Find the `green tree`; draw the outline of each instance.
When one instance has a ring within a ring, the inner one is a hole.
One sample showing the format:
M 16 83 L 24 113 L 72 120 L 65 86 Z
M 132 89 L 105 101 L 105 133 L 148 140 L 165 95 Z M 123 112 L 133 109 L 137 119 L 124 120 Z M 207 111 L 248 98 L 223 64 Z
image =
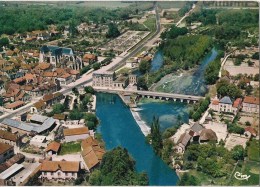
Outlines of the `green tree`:
M 60 114 L 64 112 L 65 110 L 65 106 L 62 104 L 58 103 L 54 105 L 53 106 L 53 111 L 52 109 L 53 114 Z
M 71 120 L 79 120 L 83 117 L 83 113 L 81 112 L 77 109 L 73 109 L 71 112 L 70 110 L 69 117 Z
M 95 91 L 93 87 L 91 86 L 86 86 L 85 88 L 84 86 L 84 91 L 87 93 L 89 93 L 93 95 L 94 93 L 95 95 Z
M 182 179 L 178 181 L 178 185 L 181 186 L 195 186 L 200 185 L 200 183 L 197 178 L 192 175 L 189 174 L 185 172 L 181 178 Z
M 240 160 L 244 160 L 245 151 L 243 147 L 244 146 L 238 145 L 236 145 L 231 151 L 231 152 L 233 159 L 237 160 L 236 161 Z
M 120 34 L 119 29 L 118 31 L 117 25 L 113 23 L 109 23 L 108 28 L 108 32 L 106 33 L 106 37 L 109 38 L 115 38 L 119 36 Z
M 148 87 L 144 76 L 140 77 L 138 77 L 137 82 L 138 89 L 139 88 L 141 88 L 145 90 L 148 90 Z
M 139 70 L 141 73 L 145 73 L 149 72 L 149 71 L 151 67 L 151 63 L 148 61 L 141 61 L 139 65 Z
M 159 118 L 153 117 L 153 121 L 151 127 L 151 144 L 156 154 L 160 155 L 161 154 L 161 150 L 163 147 L 162 135 L 161 135 L 159 122 Z
M 7 46 L 9 43 L 9 42 L 8 38 L 4 37 L 0 39 L 0 45 L 1 49 L 3 46 Z
M 91 185 L 148 185 L 148 178 L 146 174 L 144 173 L 140 173 L 140 174 L 135 171 L 135 162 L 131 156 L 129 155 L 127 150 L 123 148 L 119 147 L 117 147 L 112 150 L 105 153 L 102 160 L 100 167 L 100 170 L 97 170 L 92 173 L 90 177 L 89 181 Z

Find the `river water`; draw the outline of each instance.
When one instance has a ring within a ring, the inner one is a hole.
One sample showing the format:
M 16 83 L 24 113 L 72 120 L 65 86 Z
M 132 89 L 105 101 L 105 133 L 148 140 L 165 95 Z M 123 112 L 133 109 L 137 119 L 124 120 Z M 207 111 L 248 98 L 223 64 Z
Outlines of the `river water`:
M 208 64 L 212 61 L 216 59 L 218 53 L 217 52 L 215 48 L 213 48 L 210 53 L 209 53 L 203 58 L 201 63 L 197 69 L 195 71 L 183 73 L 182 75 L 176 75 L 174 74 L 166 76 L 159 81 L 156 86 L 155 90 L 163 92 L 172 93 L 184 94 L 193 95 L 197 95 L 204 96 L 207 91 L 207 86 L 204 80 L 204 71 Z
M 97 131 L 101 133 L 106 145 L 106 149 L 110 150 L 117 146 L 121 146 L 127 149 L 132 157 L 136 160 L 136 167 L 137 171 L 143 171 L 147 172 L 149 179 L 149 185 L 176 185 L 178 178 L 174 170 L 170 169 L 159 157 L 155 155 L 151 146 L 145 142 L 145 138 L 133 117 L 128 107 L 124 104 L 119 96 L 113 94 L 101 93 L 97 93 L 97 100 L 96 113 L 100 121 L 100 124 Z M 139 113 L 142 119 L 150 126 L 153 116 L 158 116 L 160 121 L 161 131 L 176 124 L 178 115 L 180 115 L 183 122 L 188 122 L 188 105 L 184 103 L 149 100 L 142 100 L 137 106 L 141 109 Z M 216 58 L 217 54 L 216 50 L 214 48 L 203 60 L 199 67 L 193 74 L 178 78 L 175 77 L 174 81 L 172 82 L 176 87 L 173 92 L 179 91 L 181 93 L 203 95 L 206 91 L 200 88 L 205 86 L 203 75 L 205 68 L 208 63 Z M 161 64 L 156 65 L 156 61 L 154 61 L 152 68 L 154 72 Z M 191 80 L 189 83 L 186 79 Z
M 119 96 L 113 94 L 101 93 L 97 93 L 97 104 L 96 113 L 100 121 L 100 125 L 98 127 L 98 132 L 100 132 L 105 142 L 106 149 L 109 150 L 113 149 L 114 147 L 121 146 L 127 149 L 132 157 L 136 160 L 136 167 L 137 171 L 143 171 L 147 172 L 149 179 L 149 185 L 176 185 L 178 178 L 174 170 L 170 169 L 158 156 L 156 156 L 151 146 L 145 142 L 145 138 L 136 122 L 133 117 L 128 107 L 124 104 Z

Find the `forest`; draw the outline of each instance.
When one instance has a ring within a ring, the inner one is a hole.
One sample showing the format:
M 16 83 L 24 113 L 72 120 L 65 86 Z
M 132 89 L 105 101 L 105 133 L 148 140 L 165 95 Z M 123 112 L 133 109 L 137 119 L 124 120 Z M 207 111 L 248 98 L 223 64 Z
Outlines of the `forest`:
M 29 32 L 35 30 L 40 30 L 47 29 L 48 25 L 55 24 L 58 26 L 58 29 L 62 29 L 66 25 L 76 25 L 83 22 L 103 23 L 118 20 L 125 20 L 129 18 L 130 13 L 134 12 L 134 10 L 127 8 L 122 8 L 113 10 L 102 8 L 89 8 L 87 9 L 83 7 L 59 7 L 46 5 L 38 6 L 28 4 L 27 6 L 18 5 L 12 6 L 0 7 L 0 26 L 0 34 L 9 34 Z

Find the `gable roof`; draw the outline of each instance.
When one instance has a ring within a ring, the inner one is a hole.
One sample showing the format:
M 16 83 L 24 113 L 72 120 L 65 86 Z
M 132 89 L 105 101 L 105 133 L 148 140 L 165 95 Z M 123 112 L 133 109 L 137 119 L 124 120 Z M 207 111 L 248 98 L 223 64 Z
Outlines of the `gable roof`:
M 63 131 L 64 136 L 71 136 L 75 135 L 88 134 L 89 132 L 89 131 L 88 127 L 83 127 L 79 128 L 65 129 Z
M 61 144 L 57 142 L 54 141 L 49 144 L 48 145 L 46 149 L 46 153 L 47 152 L 51 150 L 57 152 L 58 152 L 58 151 L 60 148 Z
M 231 97 L 226 96 L 224 97 L 220 100 L 220 103 L 228 104 L 232 104 L 232 102 L 230 98 Z
M 177 143 L 179 144 L 180 143 L 185 146 L 187 145 L 190 140 L 192 136 L 188 133 L 183 133 L 180 137 Z
M 2 143 L 0 141 L 0 154 L 2 154 L 9 150 L 13 148 L 14 147 L 8 144 Z
M 243 102 L 246 103 L 255 104 L 259 105 L 259 98 L 255 97 L 247 96 L 245 97 Z
M 0 138 L 7 140 L 13 141 L 16 142 L 18 138 L 18 136 L 17 135 L 7 131 L 1 130 L 0 131 Z
M 79 162 L 75 161 L 43 161 L 42 166 L 41 164 L 41 169 L 39 170 L 43 171 L 47 171 L 54 172 L 58 170 L 60 170 L 64 172 L 78 172 L 79 170 Z

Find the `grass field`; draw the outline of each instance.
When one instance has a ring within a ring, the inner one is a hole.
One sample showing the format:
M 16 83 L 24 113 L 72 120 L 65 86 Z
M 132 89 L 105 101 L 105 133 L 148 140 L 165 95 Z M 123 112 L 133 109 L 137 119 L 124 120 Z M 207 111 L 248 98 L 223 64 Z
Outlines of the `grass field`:
M 234 172 L 233 172 L 231 180 L 229 185 L 236 185 L 234 186 L 241 185 L 255 185 L 259 184 L 260 165 L 260 163 L 259 162 L 249 161 L 242 162 L 244 161 L 239 161 L 239 162 Z M 251 176 L 247 179 L 249 180 L 239 180 L 234 177 L 234 175 L 237 171 L 238 172 L 242 174 L 242 175 L 246 175 Z
M 253 161 L 257 161 L 260 162 L 260 152 L 259 147 L 260 147 L 259 143 L 260 145 L 259 141 L 258 141 L 254 139 L 251 141 L 250 140 L 250 145 L 248 147 L 248 154 L 249 160 Z
M 61 145 L 61 149 L 60 154 L 63 155 L 72 153 L 76 153 L 81 151 L 81 143 L 79 142 L 67 142 L 69 143 L 64 143 Z
M 150 31 L 153 32 L 156 30 L 156 21 L 155 17 L 152 17 L 148 18 L 145 22 L 144 20 L 144 25 L 149 28 Z

